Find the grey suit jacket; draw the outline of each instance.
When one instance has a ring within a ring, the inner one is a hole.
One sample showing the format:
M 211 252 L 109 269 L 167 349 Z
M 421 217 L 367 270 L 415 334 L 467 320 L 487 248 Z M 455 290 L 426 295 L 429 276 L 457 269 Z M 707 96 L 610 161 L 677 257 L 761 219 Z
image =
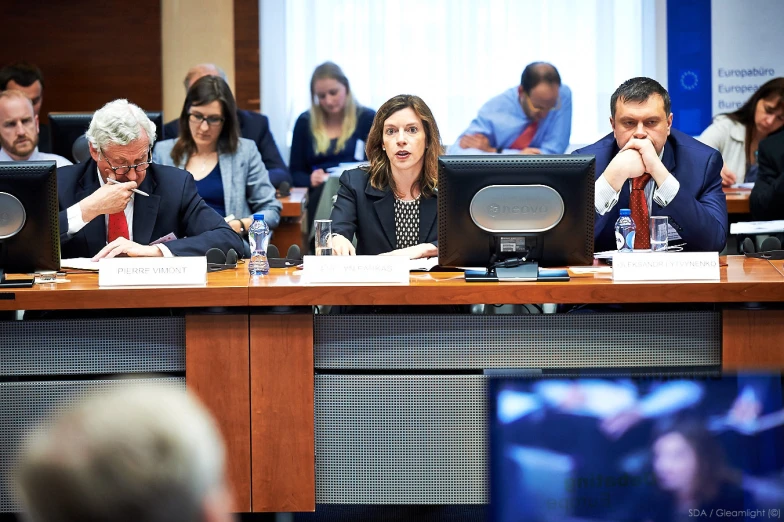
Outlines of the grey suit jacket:
M 219 154 L 219 163 L 221 172 L 226 212 L 234 215 L 238 218 L 251 216 L 255 213 L 263 213 L 265 221 L 271 229 L 279 224 L 282 206 L 276 197 L 275 190 L 270 181 L 269 176 L 254 142 L 241 137 L 235 154 Z M 171 157 L 171 151 L 176 141 L 174 138 L 156 143 L 153 154 L 153 162 L 184 169 L 187 159 L 177 165 Z

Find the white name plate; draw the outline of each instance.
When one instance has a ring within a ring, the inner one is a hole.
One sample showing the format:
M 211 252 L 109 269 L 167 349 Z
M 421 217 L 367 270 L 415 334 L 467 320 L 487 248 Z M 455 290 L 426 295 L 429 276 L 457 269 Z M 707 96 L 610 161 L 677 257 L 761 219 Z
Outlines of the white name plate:
M 380 283 L 408 285 L 410 280 L 409 271 L 409 259 L 404 256 L 379 256 L 362 255 L 358 256 L 304 256 L 302 282 L 306 284 L 353 283 Z
M 101 259 L 98 263 L 99 286 L 104 287 L 127 286 L 155 286 L 206 285 L 207 264 L 206 257 L 137 258 L 125 257 L 121 258 Z
M 691 280 L 714 281 L 720 280 L 719 256 L 717 252 L 672 252 L 650 253 L 618 252 L 612 257 L 613 281 L 686 281 Z

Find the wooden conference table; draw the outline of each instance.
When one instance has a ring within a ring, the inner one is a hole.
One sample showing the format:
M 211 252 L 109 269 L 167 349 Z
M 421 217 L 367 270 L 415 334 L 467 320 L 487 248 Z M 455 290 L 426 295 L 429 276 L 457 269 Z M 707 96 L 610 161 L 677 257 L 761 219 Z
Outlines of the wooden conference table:
M 750 213 L 750 207 L 749 200 L 751 189 L 739 188 L 733 188 L 725 187 L 723 190 L 725 194 L 727 203 L 727 209 L 729 214 L 746 214 Z
M 187 387 L 199 395 L 216 417 L 227 442 L 230 480 L 235 492 L 237 511 L 309 511 L 315 508 L 314 367 L 314 305 L 402 305 L 498 303 L 721 303 L 722 367 L 729 369 L 765 367 L 784 368 L 784 354 L 780 341 L 784 333 L 784 310 L 774 308 L 765 310 L 742 304 L 784 301 L 784 262 L 729 256 L 721 270 L 720 282 L 672 283 L 614 283 L 608 273 L 576 278 L 569 282 L 501 283 L 465 283 L 460 273 L 413 273 L 409 286 L 366 285 L 359 287 L 342 285 L 304 286 L 297 270 L 273 270 L 270 276 L 251 281 L 243 268 L 209 274 L 206 287 L 99 289 L 96 274 L 68 274 L 69 283 L 39 285 L 33 288 L 0 290 L 0 310 L 86 310 L 136 308 L 174 308 L 190 310 L 185 317 L 186 358 L 185 371 Z M 196 313 L 210 307 L 212 314 Z

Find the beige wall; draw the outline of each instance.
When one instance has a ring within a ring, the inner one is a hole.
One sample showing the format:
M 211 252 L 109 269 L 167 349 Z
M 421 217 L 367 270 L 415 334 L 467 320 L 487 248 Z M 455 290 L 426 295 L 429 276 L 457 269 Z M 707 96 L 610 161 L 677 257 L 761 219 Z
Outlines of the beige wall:
M 234 90 L 234 23 L 233 2 L 229 0 L 161 0 L 161 13 L 163 102 L 164 117 L 166 121 L 177 118 L 180 114 L 185 96 L 183 80 L 188 69 L 195 64 L 209 62 L 215 63 L 225 70 L 232 90 Z

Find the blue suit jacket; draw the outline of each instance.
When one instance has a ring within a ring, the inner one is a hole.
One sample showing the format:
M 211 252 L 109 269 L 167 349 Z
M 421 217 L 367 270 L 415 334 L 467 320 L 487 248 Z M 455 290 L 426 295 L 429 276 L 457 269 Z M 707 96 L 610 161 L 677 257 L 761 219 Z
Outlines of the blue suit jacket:
M 685 249 L 693 251 L 721 251 L 726 243 L 728 222 L 726 198 L 722 191 L 720 173 L 723 163 L 720 152 L 673 128 L 664 148 L 662 162 L 667 169 L 681 183 L 676 197 L 664 208 L 653 201 L 651 215 L 668 216 L 670 225 L 674 227 L 685 243 Z M 621 190 L 618 202 L 615 207 L 603 215 L 596 214 L 594 229 L 594 251 L 614 250 L 616 246 L 614 228 L 620 209 L 629 207 L 630 188 L 627 181 Z M 596 179 L 604 172 L 610 162 L 620 150 L 612 133 L 595 143 L 573 152 L 581 154 L 592 154 L 596 156 Z
M 172 232 L 180 239 L 165 243 L 170 251 L 176 256 L 202 256 L 211 248 L 219 248 L 225 252 L 232 248 L 241 253 L 243 246 L 241 239 L 225 222 L 221 216 L 207 205 L 198 194 L 192 176 L 188 173 L 176 168 L 152 164 L 139 188 L 150 196 L 134 195 L 133 241 L 144 246 Z M 100 188 L 96 163 L 92 159 L 87 162 L 62 168 L 57 171 L 60 229 L 61 254 L 63 258 L 91 257 L 98 253 L 106 244 L 107 235 L 105 219 L 102 215 L 94 219 L 72 237 L 67 235 L 68 223 L 66 210 Z
M 268 171 L 270 180 L 274 187 L 278 187 L 283 181 L 287 181 L 290 185 L 294 182 L 279 151 L 273 136 L 269 129 L 269 122 L 266 116 L 255 112 L 239 109 L 237 113 L 241 137 L 252 140 L 261 154 L 263 163 Z M 179 118 L 167 123 L 164 127 L 164 139 L 177 139 L 179 134 Z
M 338 193 L 331 215 L 333 232 L 352 240 L 355 234 L 357 238 L 356 254 L 361 255 L 376 255 L 396 249 L 396 231 L 394 213 L 394 194 L 388 187 L 383 191 L 370 186 L 368 172 L 358 168 L 346 171 L 341 175 Z M 431 243 L 437 245 L 437 196 L 429 198 L 420 198 L 419 243 Z

